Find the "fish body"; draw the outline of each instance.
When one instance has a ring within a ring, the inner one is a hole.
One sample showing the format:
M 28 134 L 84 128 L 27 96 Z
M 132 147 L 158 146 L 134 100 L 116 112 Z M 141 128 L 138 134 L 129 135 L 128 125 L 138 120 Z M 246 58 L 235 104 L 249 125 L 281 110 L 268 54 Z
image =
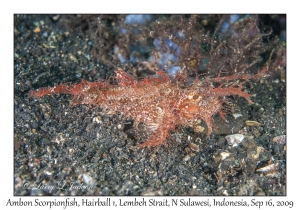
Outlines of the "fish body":
M 100 81 L 90 82 L 83 80 L 81 83 L 72 85 L 62 84 L 52 87 L 44 87 L 37 90 L 33 90 L 29 92 L 29 97 L 37 98 L 52 94 L 71 94 L 73 97 L 70 103 L 71 105 L 86 104 L 99 106 L 110 113 L 119 113 L 135 121 L 135 123 L 143 122 L 152 133 L 149 139 L 144 143 L 138 146 L 143 147 L 149 146 L 152 147 L 165 143 L 170 131 L 174 130 L 179 125 L 190 125 L 197 126 L 196 123 L 203 119 L 207 126 L 207 134 L 210 135 L 213 127 L 215 128 L 212 117 L 214 114 L 219 113 L 225 121 L 224 113 L 222 111 L 222 105 L 225 101 L 224 96 L 233 95 L 238 95 L 245 98 L 249 103 L 253 103 L 250 99 L 251 95 L 242 90 L 242 85 L 232 85 L 227 87 L 219 86 L 215 88 L 211 87 L 207 81 L 203 82 L 196 79 L 193 84 L 186 88 L 182 88 L 179 82 L 171 81 L 167 75 L 163 72 L 157 72 L 157 77 L 153 78 L 146 78 L 140 81 L 136 80 L 119 68 L 116 72 L 116 77 L 117 85 L 110 84 L 108 81 Z M 222 77 L 217 80 L 222 82 Z

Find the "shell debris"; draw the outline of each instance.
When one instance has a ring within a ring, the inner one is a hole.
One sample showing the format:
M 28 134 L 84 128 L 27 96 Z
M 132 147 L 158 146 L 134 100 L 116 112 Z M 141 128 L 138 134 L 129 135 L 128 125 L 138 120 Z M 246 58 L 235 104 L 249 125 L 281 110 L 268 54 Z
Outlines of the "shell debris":
M 230 153 L 226 151 L 227 152 L 222 152 L 220 153 L 221 157 L 221 160 L 225 160 L 226 158 L 230 157 L 231 153 Z
M 193 143 L 190 143 L 190 146 L 191 150 L 196 151 L 194 152 L 199 152 L 200 150 L 198 145 Z
M 256 121 L 251 121 L 247 120 L 246 122 L 245 120 L 245 124 L 248 126 L 261 126 L 262 124 Z
M 286 142 L 286 135 L 279 135 L 281 136 L 277 136 L 273 138 L 273 141 L 279 144 L 285 144 Z
M 238 117 L 242 117 L 244 115 L 237 113 L 233 113 L 232 115 L 236 120 Z
M 233 135 L 228 135 L 224 138 L 227 140 L 228 145 L 232 145 L 234 147 L 238 146 L 238 144 L 242 142 L 244 138 L 244 135 L 242 134 L 231 134 Z
M 275 164 L 271 164 L 269 165 L 256 170 L 258 172 L 270 173 L 276 171 L 277 169 L 278 163 L 273 163 Z
M 87 174 L 84 173 L 83 175 L 82 173 L 82 177 L 85 184 L 88 184 L 93 185 L 94 182 L 92 177 Z
M 264 148 L 260 146 L 259 145 L 256 149 L 256 154 L 253 154 L 252 157 L 254 160 L 258 159 L 261 152 L 264 152 Z

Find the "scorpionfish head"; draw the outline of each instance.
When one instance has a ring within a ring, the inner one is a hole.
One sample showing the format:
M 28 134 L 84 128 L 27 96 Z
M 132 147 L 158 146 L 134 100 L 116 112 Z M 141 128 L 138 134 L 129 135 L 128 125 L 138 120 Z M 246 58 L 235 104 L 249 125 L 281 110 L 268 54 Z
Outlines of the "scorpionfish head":
M 199 118 L 196 116 L 201 113 L 201 106 L 200 106 L 202 98 L 200 94 L 199 96 L 199 93 L 194 91 L 192 91 L 187 94 L 186 95 L 186 96 L 182 101 L 179 106 L 179 113 L 180 117 L 186 120 L 191 120 Z

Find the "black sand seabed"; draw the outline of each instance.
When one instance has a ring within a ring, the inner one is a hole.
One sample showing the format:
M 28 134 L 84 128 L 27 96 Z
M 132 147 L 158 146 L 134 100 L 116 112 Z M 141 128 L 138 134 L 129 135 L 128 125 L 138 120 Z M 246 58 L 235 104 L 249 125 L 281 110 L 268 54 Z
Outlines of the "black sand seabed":
M 286 195 L 286 148 L 284 144 L 278 144 L 272 141 L 275 136 L 286 135 L 286 118 L 285 81 L 276 78 L 254 83 L 249 88 L 251 93 L 255 93 L 254 105 L 250 105 L 243 98 L 235 98 L 236 105 L 243 116 L 235 119 L 231 115 L 226 116 L 231 126 L 224 125 L 217 115 L 215 122 L 220 131 L 206 139 L 205 134 L 197 134 L 192 129 L 183 127 L 173 132 L 166 145 L 149 150 L 134 147 L 143 140 L 136 140 L 131 121 L 120 115 L 109 116 L 98 107 L 90 107 L 86 105 L 69 106 L 70 95 L 54 95 L 36 99 L 28 98 L 27 94 L 30 90 L 67 82 L 78 83 L 82 78 L 92 81 L 111 75 L 115 69 L 99 61 L 91 56 L 93 40 L 79 32 L 73 32 L 63 24 L 52 15 L 15 15 L 14 52 L 14 159 L 14 195 Z M 234 126 L 233 133 L 240 133 L 246 136 L 244 141 L 237 148 L 227 144 L 225 136 L 231 133 Z M 277 166 L 275 171 L 264 173 L 255 170 L 273 164 Z M 244 124 L 245 120 L 254 120 L 260 122 L 262 126 L 249 127 Z M 199 146 L 199 151 L 194 151 L 190 146 L 191 142 Z

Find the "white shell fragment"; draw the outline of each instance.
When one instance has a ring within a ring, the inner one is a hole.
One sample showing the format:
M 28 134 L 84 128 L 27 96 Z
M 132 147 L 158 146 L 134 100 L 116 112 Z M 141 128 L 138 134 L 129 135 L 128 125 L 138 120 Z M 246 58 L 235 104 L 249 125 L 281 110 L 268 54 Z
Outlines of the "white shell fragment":
M 276 164 L 272 164 L 261 168 L 256 170 L 258 172 L 270 173 L 276 171 L 277 169 L 278 163 L 274 163 Z
M 222 152 L 220 153 L 221 157 L 221 160 L 223 160 L 227 158 L 232 154 L 228 152 Z
M 92 186 L 93 182 L 93 178 L 86 174 L 83 174 L 82 176 L 85 183 L 86 184 L 91 184 Z
M 101 116 L 98 116 L 93 118 L 93 122 L 99 123 L 98 124 L 102 122 L 101 120 Z
M 273 138 L 273 141 L 279 144 L 285 144 L 286 142 L 286 135 L 279 135 L 281 136 L 277 136 Z
M 233 113 L 232 115 L 236 120 L 238 117 L 242 117 L 244 115 L 237 113 Z
M 224 138 L 227 140 L 228 145 L 232 145 L 234 147 L 238 146 L 238 144 L 242 142 L 244 138 L 244 135 L 240 134 L 231 134 L 233 135 L 228 135 Z

